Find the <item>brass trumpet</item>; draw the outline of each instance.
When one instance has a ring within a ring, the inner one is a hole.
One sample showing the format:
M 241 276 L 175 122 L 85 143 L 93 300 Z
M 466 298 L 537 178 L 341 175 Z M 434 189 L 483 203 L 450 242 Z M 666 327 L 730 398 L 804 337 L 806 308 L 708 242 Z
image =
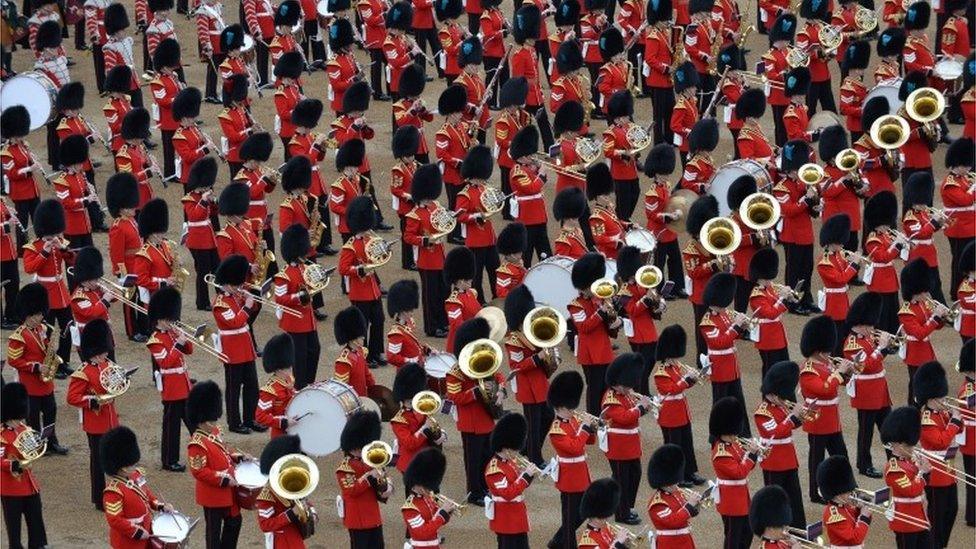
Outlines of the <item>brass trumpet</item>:
M 770 453 L 772 446 L 768 444 L 763 444 L 759 439 L 755 438 L 737 437 L 738 442 L 744 447 L 751 446 L 757 446 L 760 459 L 766 457 Z
M 595 425 L 599 427 L 603 427 L 606 426 L 606 421 L 599 417 L 584 411 L 580 410 L 574 410 L 573 413 L 574 417 L 581 423 Z
M 462 515 L 467 506 L 467 502 L 459 504 L 454 500 L 440 493 L 435 493 L 432 497 L 437 503 L 439 505 L 443 507 L 449 505 L 454 507 L 453 513 L 454 513 L 458 516 Z
M 263 296 L 263 287 L 253 284 L 247 283 L 235 290 L 244 297 L 250 297 L 255 301 L 270 308 L 281 311 L 291 316 L 298 317 L 302 317 L 302 312 L 296 309 L 276 303 L 273 299 Z M 217 289 L 223 290 L 223 286 L 216 283 L 214 274 L 206 274 L 204 278 L 205 283 Z M 257 292 L 257 294 L 249 292 L 253 290 Z
M 713 481 L 709 481 L 709 487 L 699 494 L 699 493 L 689 488 L 679 488 L 679 491 L 686 497 L 693 495 L 699 496 L 699 506 L 703 508 L 711 507 L 714 503 L 714 491 L 716 487 Z
M 628 549 L 635 548 L 644 544 L 644 540 L 650 535 L 653 536 L 651 529 L 651 525 L 646 525 L 636 532 L 630 530 L 614 523 L 608 522 L 607 524 L 614 536 L 618 537 L 621 533 L 625 534 L 626 539 L 623 543 L 624 547 Z
M 937 301 L 930 297 L 926 297 L 925 300 L 931 310 L 932 308 L 934 315 L 942 318 L 951 323 L 955 321 L 957 317 L 961 314 L 961 306 L 959 301 L 954 302 L 951 306 L 947 306 Z

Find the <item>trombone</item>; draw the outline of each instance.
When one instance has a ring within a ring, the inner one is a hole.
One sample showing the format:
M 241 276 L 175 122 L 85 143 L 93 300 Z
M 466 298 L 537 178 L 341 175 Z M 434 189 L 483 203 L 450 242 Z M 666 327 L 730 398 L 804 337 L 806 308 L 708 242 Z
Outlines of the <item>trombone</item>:
M 917 446 L 912 449 L 917 458 L 923 458 L 931 462 L 935 462 L 940 467 L 945 469 L 945 473 L 951 476 L 969 486 L 976 487 L 976 477 L 959 469 L 952 465 L 952 458 L 948 457 L 943 457 L 939 452 L 925 449 Z
M 824 544 L 822 536 L 818 536 L 812 540 L 807 537 L 808 535 L 807 531 L 799 528 L 786 526 L 782 532 L 795 544 L 805 548 L 826 548 L 829 546 Z
M 202 325 L 195 327 L 189 325 L 181 321 L 170 322 L 171 328 L 190 340 L 194 340 L 204 351 L 213 356 L 222 362 L 227 362 L 228 358 L 224 353 L 205 341 L 207 338 L 212 335 L 212 331 L 206 325 Z
M 942 404 L 947 408 L 963 413 L 972 413 L 973 409 L 969 402 L 963 399 L 948 397 L 942 398 Z
M 860 488 L 855 488 L 853 498 L 856 505 L 882 514 L 890 520 L 898 520 L 919 528 L 926 529 L 930 528 L 930 524 L 927 520 L 916 517 L 907 513 L 895 510 L 894 506 L 890 499 L 889 493 L 887 489 L 880 490 L 876 492 Z
M 302 312 L 296 309 L 276 303 L 273 299 L 268 298 L 263 295 L 264 290 L 261 286 L 251 283 L 246 283 L 241 287 L 236 290 L 242 294 L 246 294 L 255 301 L 261 304 L 281 311 L 291 316 L 298 317 L 302 317 Z M 214 274 L 206 274 L 204 278 L 205 283 L 219 290 L 223 290 L 222 286 L 216 283 Z M 252 293 L 249 291 L 256 291 L 257 293 Z
M 564 175 L 568 177 L 585 181 L 587 175 L 578 171 L 558 164 L 549 160 L 546 156 L 541 153 L 536 153 L 533 157 L 533 161 L 537 163 L 541 166 L 545 167 L 560 175 Z
M 753 87 L 763 87 L 768 86 L 775 89 L 783 89 L 783 82 L 776 80 L 771 80 L 765 75 L 743 70 L 730 70 L 730 74 L 738 77 L 743 80 L 746 85 Z

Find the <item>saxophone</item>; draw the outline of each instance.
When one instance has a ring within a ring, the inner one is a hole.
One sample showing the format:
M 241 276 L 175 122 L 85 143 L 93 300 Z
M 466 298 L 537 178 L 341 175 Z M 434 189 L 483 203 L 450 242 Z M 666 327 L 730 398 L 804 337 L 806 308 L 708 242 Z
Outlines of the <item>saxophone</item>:
M 60 327 L 45 324 L 49 335 L 45 348 L 45 354 L 40 366 L 40 376 L 42 381 L 46 383 L 51 382 L 54 378 L 59 366 L 62 364 L 62 358 L 57 354 L 58 346 L 58 341 L 60 338 Z
M 267 249 L 267 244 L 259 235 L 256 239 L 253 250 L 255 258 L 255 264 L 254 279 L 256 283 L 261 284 L 266 278 L 270 264 L 276 260 L 275 255 L 271 250 Z
M 325 224 L 321 221 L 321 211 L 318 203 L 320 199 L 313 198 L 315 202 L 307 202 L 313 204 L 312 210 L 310 214 L 310 227 L 309 231 L 310 241 L 310 245 L 313 250 L 319 247 L 325 228 Z
M 190 275 L 189 271 L 185 266 L 182 258 L 179 253 L 176 243 L 168 239 L 163 242 L 168 248 L 172 258 L 171 271 L 172 286 L 182 294 L 186 281 Z

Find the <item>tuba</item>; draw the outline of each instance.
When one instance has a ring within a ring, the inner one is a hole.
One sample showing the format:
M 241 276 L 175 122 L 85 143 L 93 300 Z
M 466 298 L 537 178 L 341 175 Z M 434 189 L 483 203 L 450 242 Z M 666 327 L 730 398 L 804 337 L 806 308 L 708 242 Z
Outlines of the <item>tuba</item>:
M 304 501 L 316 488 L 319 482 L 319 469 L 313 460 L 303 454 L 294 453 L 286 455 L 278 459 L 272 466 L 269 473 L 269 486 L 272 492 L 279 498 L 290 501 L 300 522 L 300 528 L 303 539 L 310 537 L 314 532 L 314 522 L 310 509 Z
M 377 492 L 381 494 L 387 491 L 389 484 L 389 480 L 386 476 L 384 469 L 392 461 L 393 453 L 391 446 L 382 440 L 374 440 L 361 449 L 361 458 L 365 464 L 383 473 L 381 479 L 378 480 L 375 488 Z
M 42 457 L 46 453 L 47 447 L 47 439 L 41 436 L 39 432 L 27 426 L 22 432 L 18 434 L 13 443 L 18 452 L 22 456 L 19 462 L 22 468 L 26 468 L 32 462 Z M 14 474 L 15 478 L 20 474 Z
M 442 431 L 434 416 L 442 409 L 443 403 L 442 399 L 438 393 L 430 390 L 423 390 L 414 395 L 411 401 L 411 408 L 415 411 L 427 417 L 427 421 L 431 439 L 435 440 L 439 439 Z
M 642 288 L 650 290 L 657 287 L 663 281 L 663 274 L 658 266 L 652 265 L 643 265 L 636 271 L 635 276 L 636 283 Z
M 781 216 L 780 205 L 777 199 L 768 193 L 757 192 L 745 197 L 739 208 L 739 214 L 742 221 L 747 227 L 756 231 L 764 231 L 772 228 L 777 224 Z M 803 169 L 811 164 L 807 164 L 801 167 L 801 179 Z
M 96 395 L 100 404 L 114 399 L 125 393 L 129 388 L 131 383 L 128 375 L 125 369 L 118 365 L 110 362 L 108 367 L 102 370 L 99 375 L 99 383 L 106 391 L 104 394 Z
M 741 230 L 735 222 L 730 217 L 717 217 L 709 220 L 703 225 L 699 233 L 699 239 L 706 251 L 715 256 L 725 256 L 729 255 L 737 249 L 741 242 L 742 237 Z
M 548 378 L 559 366 L 560 358 L 557 347 L 565 338 L 567 333 L 567 319 L 554 308 L 547 306 L 538 306 L 530 311 L 523 320 L 521 329 L 527 340 L 535 347 L 546 350 L 547 358 L 544 368 L 545 373 Z
M 496 419 L 500 417 L 503 410 L 497 403 L 497 395 L 499 387 L 493 377 L 500 367 L 504 354 L 499 344 L 489 338 L 482 338 L 469 343 L 462 349 L 458 358 L 458 366 L 465 376 L 477 381 L 479 387 L 478 394 L 480 399 L 492 417 Z

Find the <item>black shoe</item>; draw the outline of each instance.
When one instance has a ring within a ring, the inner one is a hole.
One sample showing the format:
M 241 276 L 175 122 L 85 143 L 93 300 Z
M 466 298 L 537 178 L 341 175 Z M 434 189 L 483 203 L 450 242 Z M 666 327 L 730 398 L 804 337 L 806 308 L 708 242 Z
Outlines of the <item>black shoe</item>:
M 384 367 L 388 365 L 388 363 L 386 359 L 381 356 L 370 359 L 370 363 L 376 365 L 376 367 Z
M 799 305 L 789 308 L 789 313 L 800 316 L 809 316 L 810 312 L 806 307 Z
M 314 314 L 315 319 L 319 321 L 324 321 L 328 318 L 328 314 L 323 312 L 319 310 L 315 310 L 313 314 Z
M 69 454 L 69 449 L 63 446 L 58 443 L 53 443 L 49 442 L 47 446 L 47 454 L 51 454 L 63 456 Z
M 69 58 L 68 58 L 67 62 L 67 66 L 70 67 L 72 67 L 76 65 L 76 63 L 73 59 Z
M 382 94 L 374 94 L 373 96 L 373 100 L 378 101 L 384 102 L 392 100 L 390 99 L 392 98 L 388 95 L 384 94 L 380 93 Z
M 136 334 L 130 339 L 133 341 L 139 343 L 144 343 L 148 341 L 148 336 L 144 334 Z
M 425 77 L 425 81 L 428 82 L 432 82 L 434 81 L 434 77 L 427 75 Z
M 254 423 L 249 423 L 245 426 L 254 432 L 261 433 L 265 432 L 269 429 L 267 427 Z
M 168 464 L 162 466 L 162 470 L 172 472 L 185 472 L 186 467 L 183 463 L 177 462 L 176 463 Z
M 71 368 L 66 364 L 62 364 L 58 366 L 58 368 L 55 377 L 60 380 L 66 379 L 73 374 L 75 370 Z
M 404 270 L 413 271 L 418 271 L 418 268 L 416 264 L 410 264 L 406 266 L 405 265 Z M 13 328 L 6 328 L 9 329 L 13 329 L 17 327 L 18 326 L 14 325 Z
M 384 221 L 380 221 L 377 225 L 376 230 L 380 231 L 381 232 L 387 232 L 392 231 L 394 227 Z
M 640 517 L 632 511 L 627 516 L 622 519 L 618 519 L 617 522 L 629 525 L 639 525 L 642 521 Z
M 211 96 L 204 98 L 204 102 L 212 104 L 220 105 L 224 104 L 218 98 Z
M 878 479 L 883 477 L 882 473 L 872 466 L 870 466 L 863 470 L 859 471 L 860 474 L 869 478 Z
M 445 328 L 437 328 L 432 336 L 432 337 L 437 338 L 446 338 L 448 334 L 448 330 Z
M 232 426 L 227 429 L 231 432 L 244 435 L 247 435 L 251 433 L 250 429 L 243 425 L 237 426 Z
M 695 485 L 694 484 L 691 480 L 686 480 L 679 481 L 678 486 L 681 488 L 687 488 L 685 489 L 691 488 Z
M 338 254 L 338 250 L 337 250 L 330 245 L 327 246 L 323 248 L 322 247 L 321 253 L 326 256 L 334 256 Z
M 85 44 L 75 44 L 75 49 L 79 51 L 85 51 L 89 50 L 89 47 Z
M 208 312 L 212 311 L 212 309 L 211 305 L 207 304 L 202 306 L 198 305 L 197 308 L 198 311 L 204 311 Z
M 467 498 L 467 502 L 472 505 L 480 507 L 484 507 L 484 500 L 485 494 L 479 494 L 471 493 Z
M 691 474 L 688 480 L 690 480 L 694 485 L 699 486 L 703 485 L 707 483 L 706 479 L 696 472 Z
M 16 322 L 6 321 L 0 322 L 0 329 L 7 330 L 14 330 L 19 326 Z M 414 267 L 414 271 L 416 269 L 415 265 Z

